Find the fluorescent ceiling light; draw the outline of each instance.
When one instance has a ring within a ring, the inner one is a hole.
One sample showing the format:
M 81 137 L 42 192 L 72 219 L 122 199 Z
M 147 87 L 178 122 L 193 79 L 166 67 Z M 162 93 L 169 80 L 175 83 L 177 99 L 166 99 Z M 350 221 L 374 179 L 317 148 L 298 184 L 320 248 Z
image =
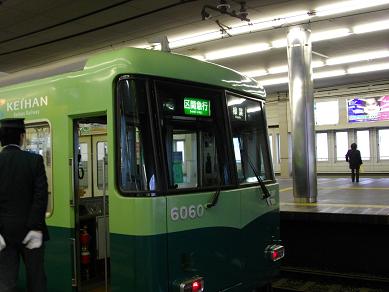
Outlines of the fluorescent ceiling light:
M 312 68 L 317 68 L 325 66 L 324 62 L 320 60 L 316 61 L 312 61 Z
M 286 47 L 287 45 L 287 39 L 285 38 L 283 39 L 279 39 L 271 42 L 273 48 L 277 48 Z
M 335 29 L 331 30 L 312 33 L 312 37 L 311 41 L 314 42 L 331 39 L 348 36 L 351 34 L 350 30 L 347 28 L 342 28 L 338 29 Z M 281 38 L 283 39 L 278 39 L 271 42 L 271 44 L 273 48 L 279 48 L 286 47 L 287 45 L 287 39 L 285 38 Z
M 262 110 L 261 106 L 257 106 L 255 107 L 247 108 L 247 113 L 257 112 Z
M 384 20 L 386 21 L 381 21 L 366 23 L 368 24 L 357 25 L 353 27 L 353 31 L 355 34 L 359 34 L 377 31 L 389 29 L 389 20 Z
M 259 70 L 255 70 L 243 72 L 243 74 L 249 77 L 257 77 L 264 76 L 268 75 L 268 72 L 264 69 L 257 69 Z
M 326 64 L 328 65 L 332 65 L 348 63 L 370 60 L 381 58 L 389 57 L 389 50 L 382 50 L 380 51 L 375 51 L 364 53 L 355 54 L 351 55 L 347 55 L 343 56 L 330 58 L 326 60 Z
M 189 57 L 203 61 L 205 61 L 205 57 L 201 55 L 193 55 L 189 56 Z
M 264 86 L 270 85 L 283 84 L 288 83 L 288 77 L 279 77 L 281 78 L 276 78 L 261 80 L 259 80 L 259 83 Z
M 270 74 L 275 74 L 288 72 L 288 65 L 281 65 L 283 66 L 279 66 L 271 67 L 269 68 L 268 71 Z
M 137 45 L 131 45 L 131 47 L 142 49 L 149 49 L 150 48 L 150 44 L 147 45 L 141 44 Z
M 377 6 L 387 4 L 389 4 L 389 0 L 353 0 L 349 1 L 344 1 L 333 4 L 322 6 L 319 7 L 314 10 L 316 16 L 324 16 L 331 15 L 358 10 Z
M 312 16 L 309 15 L 309 11 L 303 10 L 291 12 L 287 14 L 273 17 L 275 18 L 260 19 L 252 20 L 249 24 L 242 26 L 236 26 L 226 31 L 231 35 L 237 35 L 261 30 L 270 28 L 277 27 L 290 23 L 294 23 L 305 20 L 310 19 Z
M 312 34 L 311 38 L 312 42 L 316 42 L 324 40 L 332 39 L 336 38 L 343 37 L 350 35 L 350 30 L 347 28 L 338 28 L 340 29 L 336 29 L 319 32 L 312 33 Z
M 378 71 L 385 70 L 389 70 L 389 63 L 380 63 L 382 64 L 377 64 L 361 66 L 352 67 L 347 70 L 348 73 L 350 74 L 354 74 L 368 72 Z
M 219 50 L 210 52 L 205 54 L 206 59 L 209 60 L 216 60 L 220 59 L 252 53 L 257 52 L 269 50 L 270 48 L 269 44 L 265 43 L 259 43 L 255 44 L 247 45 L 242 46 L 232 47 L 228 49 Z
M 345 75 L 346 73 L 347 72 L 343 69 L 339 69 L 337 70 L 333 70 L 325 71 L 321 72 L 313 73 L 313 79 L 318 79 L 332 77 Z
M 178 39 L 172 39 L 169 43 L 170 48 L 173 49 L 181 47 L 199 43 L 218 39 L 222 38 L 223 35 L 218 31 L 213 31 L 209 32 L 205 32 L 192 35 L 185 36 L 184 38 Z
M 313 76 L 314 79 L 328 78 L 333 77 L 340 76 L 348 74 L 354 74 L 370 72 L 386 70 L 389 70 L 389 62 L 386 63 L 376 64 L 360 66 L 352 67 L 347 70 L 342 69 L 332 70 L 314 73 Z M 264 86 L 271 85 L 283 84 L 288 83 L 289 80 L 288 77 L 279 77 L 281 78 L 276 78 L 261 80 L 257 80 L 260 84 Z

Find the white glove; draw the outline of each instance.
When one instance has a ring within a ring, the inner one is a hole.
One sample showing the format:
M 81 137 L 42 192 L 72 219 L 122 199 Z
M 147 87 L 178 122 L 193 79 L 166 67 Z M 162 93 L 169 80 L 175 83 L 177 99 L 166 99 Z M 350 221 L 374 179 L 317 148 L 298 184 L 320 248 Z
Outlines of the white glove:
M 0 253 L 6 246 L 6 244 L 4 239 L 0 233 Z
M 42 243 L 42 239 L 43 235 L 41 231 L 36 231 L 32 230 L 28 232 L 22 243 L 26 245 L 26 248 L 31 249 L 33 249 L 41 247 Z

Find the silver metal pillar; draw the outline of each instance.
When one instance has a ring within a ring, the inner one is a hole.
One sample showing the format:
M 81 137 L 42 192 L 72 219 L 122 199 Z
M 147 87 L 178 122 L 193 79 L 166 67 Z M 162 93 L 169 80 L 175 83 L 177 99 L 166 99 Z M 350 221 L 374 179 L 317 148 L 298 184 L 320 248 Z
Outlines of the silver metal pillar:
M 289 111 L 288 106 L 288 102 L 285 98 L 284 100 L 279 100 L 278 104 L 279 122 L 279 138 L 280 138 L 278 142 L 280 143 L 279 147 L 280 151 L 280 174 L 281 178 L 289 178 L 290 176 L 289 160 L 288 129 L 288 113 Z
M 310 29 L 306 26 L 296 26 L 289 29 L 287 35 L 288 46 L 287 47 L 289 72 L 289 96 L 292 118 L 293 173 L 294 199 L 295 202 L 317 202 L 317 186 L 315 144 L 314 111 L 313 90 L 313 84 L 311 64 L 312 55 L 311 34 Z

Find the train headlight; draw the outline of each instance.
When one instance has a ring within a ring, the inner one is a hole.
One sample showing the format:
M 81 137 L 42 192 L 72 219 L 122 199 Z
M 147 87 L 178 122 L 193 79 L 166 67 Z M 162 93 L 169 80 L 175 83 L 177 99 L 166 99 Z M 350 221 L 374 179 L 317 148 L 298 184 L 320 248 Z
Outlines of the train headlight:
M 285 253 L 285 249 L 284 246 L 276 244 L 272 245 L 269 245 L 265 250 L 265 256 L 274 262 L 279 260 L 284 257 Z
M 200 292 L 204 291 L 204 281 L 202 277 L 195 277 L 181 282 L 178 284 L 179 290 L 179 292 Z

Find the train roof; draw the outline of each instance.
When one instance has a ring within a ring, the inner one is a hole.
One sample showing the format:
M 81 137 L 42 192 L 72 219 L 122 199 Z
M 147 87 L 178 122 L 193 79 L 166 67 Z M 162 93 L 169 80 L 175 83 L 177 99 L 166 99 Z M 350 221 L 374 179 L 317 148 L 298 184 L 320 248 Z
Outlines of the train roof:
M 264 88 L 258 82 L 231 69 L 218 65 L 207 62 L 201 61 L 185 56 L 171 53 L 133 48 L 125 48 L 123 49 L 109 51 L 87 57 L 80 58 L 69 61 L 62 62 L 56 65 L 51 65 L 27 70 L 5 76 L 0 79 L 0 87 L 9 86 L 43 79 L 52 77 L 65 74 L 71 74 L 74 72 L 100 70 L 107 68 L 118 67 L 118 71 L 129 74 L 138 74 L 170 78 L 195 82 L 226 88 L 238 92 L 253 96 L 258 98 L 265 99 L 266 95 Z

